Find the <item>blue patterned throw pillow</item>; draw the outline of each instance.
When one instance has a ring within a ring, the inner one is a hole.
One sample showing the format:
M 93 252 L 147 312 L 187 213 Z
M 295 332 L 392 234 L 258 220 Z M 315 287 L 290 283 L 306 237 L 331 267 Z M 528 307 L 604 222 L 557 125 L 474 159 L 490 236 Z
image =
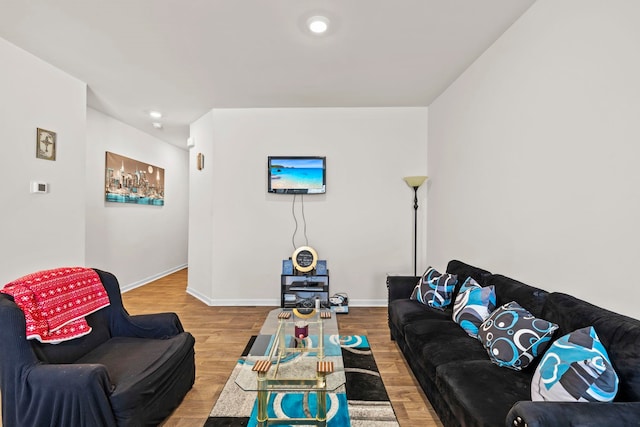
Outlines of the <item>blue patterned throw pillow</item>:
M 429 267 L 422 276 L 412 293 L 410 299 L 416 300 L 433 308 L 443 310 L 451 304 L 453 292 L 457 281 L 457 276 L 448 273 L 442 274 L 437 271 L 433 267 Z
M 614 399 L 618 389 L 618 377 L 613 368 L 607 353 L 599 339 L 593 327 L 585 327 L 564 336 L 555 341 L 548 349 L 534 373 L 531 386 L 531 400 L 536 401 L 606 402 L 610 402 Z
M 539 355 L 543 353 L 549 343 L 554 331 L 558 328 L 556 324 L 537 318 L 514 301 L 512 301 L 496 309 L 479 328 L 478 337 L 487 351 L 491 360 L 498 365 L 519 371 L 527 366 Z
M 494 286 L 482 287 L 470 276 L 461 287 L 454 304 L 452 318 L 457 323 L 466 331 L 469 336 L 477 338 L 479 326 L 483 323 L 496 308 L 496 298 Z

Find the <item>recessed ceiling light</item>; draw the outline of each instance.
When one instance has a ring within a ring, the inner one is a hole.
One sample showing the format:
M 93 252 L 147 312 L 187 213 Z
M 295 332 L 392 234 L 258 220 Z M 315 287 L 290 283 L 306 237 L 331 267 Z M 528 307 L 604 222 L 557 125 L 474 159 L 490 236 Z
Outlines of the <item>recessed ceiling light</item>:
M 327 17 L 318 15 L 312 17 L 307 20 L 307 25 L 309 29 L 312 33 L 320 35 L 325 33 L 328 29 L 330 20 Z
M 157 111 L 150 111 L 149 114 L 150 117 L 155 119 L 159 119 L 163 116 L 161 112 Z
M 162 129 L 163 127 L 162 123 L 158 122 L 153 122 L 152 124 L 154 128 L 158 129 Z

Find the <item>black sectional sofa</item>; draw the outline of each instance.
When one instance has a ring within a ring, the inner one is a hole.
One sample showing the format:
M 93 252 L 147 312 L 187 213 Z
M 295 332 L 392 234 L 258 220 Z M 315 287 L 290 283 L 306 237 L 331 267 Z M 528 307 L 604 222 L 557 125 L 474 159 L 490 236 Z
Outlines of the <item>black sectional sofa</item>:
M 494 285 L 497 307 L 514 300 L 533 315 L 559 325 L 551 341 L 580 328 L 593 326 L 606 350 L 619 380 L 618 390 L 614 401 L 609 403 L 577 402 L 547 402 L 531 401 L 531 383 L 539 358 L 523 370 L 517 371 L 499 366 L 491 362 L 485 349 L 480 341 L 471 337 L 453 320 L 451 307 L 439 311 L 409 298 L 419 278 L 411 276 L 388 276 L 387 283 L 389 300 L 388 310 L 391 339 L 396 341 L 413 373 L 435 410 L 444 426 L 625 426 L 629 425 L 640 426 L 640 321 L 601 308 L 566 294 L 546 291 L 520 282 L 516 280 L 453 260 L 448 263 L 447 272 L 459 276 L 453 297 L 467 277 L 472 277 L 482 286 Z

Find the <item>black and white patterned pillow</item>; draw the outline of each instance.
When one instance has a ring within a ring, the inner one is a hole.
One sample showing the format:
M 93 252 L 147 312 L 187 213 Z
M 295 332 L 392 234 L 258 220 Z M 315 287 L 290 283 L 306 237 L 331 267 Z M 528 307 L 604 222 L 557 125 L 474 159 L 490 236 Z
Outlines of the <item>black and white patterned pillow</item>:
M 478 337 L 487 351 L 491 360 L 498 365 L 519 371 L 529 365 L 538 355 L 542 354 L 550 342 L 554 331 L 558 328 L 558 325 L 542 319 L 537 318 L 517 303 L 513 301 L 496 309 L 482 324 L 479 329 Z
M 429 267 L 422 276 L 411 294 L 410 299 L 416 300 L 433 308 L 443 310 L 451 304 L 454 289 L 457 283 L 457 276 L 452 274 L 445 273 L 445 274 L 440 273 L 432 267 Z

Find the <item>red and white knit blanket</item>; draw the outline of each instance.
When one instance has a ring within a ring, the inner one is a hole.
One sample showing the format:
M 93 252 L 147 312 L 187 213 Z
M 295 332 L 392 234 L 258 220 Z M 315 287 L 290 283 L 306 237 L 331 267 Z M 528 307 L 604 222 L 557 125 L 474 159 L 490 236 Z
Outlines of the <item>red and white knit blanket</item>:
M 13 296 L 15 302 L 24 312 L 26 323 L 26 339 L 38 339 L 40 342 L 53 344 L 79 337 L 90 333 L 91 329 L 85 319 L 87 315 L 109 305 L 109 298 L 99 277 L 93 269 L 78 267 L 69 267 L 42 271 L 25 276 L 7 284 L 0 292 Z

